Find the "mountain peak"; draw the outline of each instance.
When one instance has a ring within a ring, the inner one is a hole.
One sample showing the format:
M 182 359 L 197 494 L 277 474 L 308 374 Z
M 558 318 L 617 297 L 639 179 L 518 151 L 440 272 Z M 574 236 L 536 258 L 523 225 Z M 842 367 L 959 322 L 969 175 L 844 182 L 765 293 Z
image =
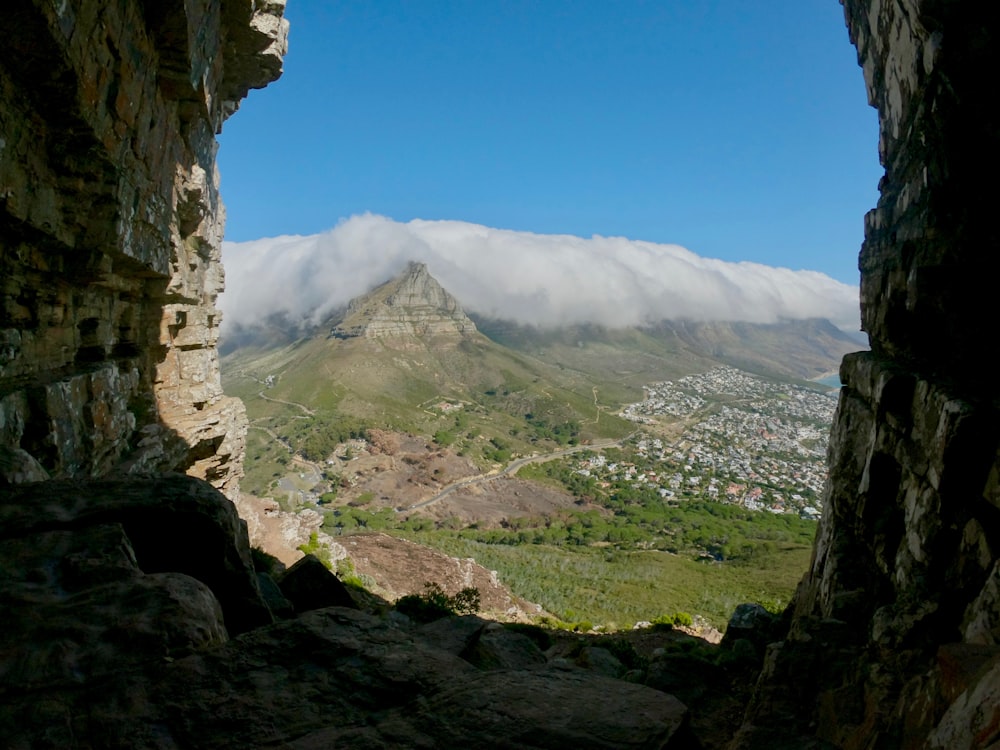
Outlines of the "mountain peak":
M 351 300 L 346 315 L 332 330 L 330 336 L 338 338 L 391 338 L 433 336 L 455 337 L 476 333 L 476 326 L 463 310 L 458 301 L 433 278 L 424 263 L 411 261 L 398 275 L 366 294 Z

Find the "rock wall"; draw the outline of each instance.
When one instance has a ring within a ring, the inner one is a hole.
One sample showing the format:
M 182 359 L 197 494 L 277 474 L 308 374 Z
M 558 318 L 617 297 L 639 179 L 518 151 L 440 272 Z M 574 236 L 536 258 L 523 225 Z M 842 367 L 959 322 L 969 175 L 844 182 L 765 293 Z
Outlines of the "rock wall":
M 987 748 L 1000 741 L 1000 478 L 998 396 L 991 364 L 997 325 L 998 231 L 994 215 L 995 191 L 985 186 L 999 165 L 1000 123 L 991 110 L 996 72 L 1000 67 L 998 9 L 994 6 L 922 0 L 844 0 L 845 16 L 880 123 L 879 154 L 885 170 L 878 207 L 865 218 L 866 237 L 860 256 L 862 317 L 873 351 L 846 357 L 841 369 L 843 387 L 831 443 L 831 477 L 812 565 L 794 600 L 787 639 L 771 647 L 759 686 L 736 747 Z
M 216 348 L 220 317 L 214 303 L 223 286 L 220 251 L 224 212 L 218 194 L 215 135 L 249 89 L 263 86 L 280 75 L 288 24 L 282 20 L 284 0 L 117 0 L 113 2 L 10 0 L 3 5 L 9 34 L 0 48 L 0 339 L 0 484 L 51 478 L 84 478 L 176 470 L 202 478 L 231 495 L 238 489 L 246 421 L 242 404 L 222 394 Z

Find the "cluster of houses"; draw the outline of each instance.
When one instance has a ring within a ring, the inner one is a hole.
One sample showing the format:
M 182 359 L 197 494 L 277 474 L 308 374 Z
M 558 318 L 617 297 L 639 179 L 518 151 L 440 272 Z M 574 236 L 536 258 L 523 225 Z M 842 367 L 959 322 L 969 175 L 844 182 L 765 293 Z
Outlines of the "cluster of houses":
M 752 510 L 795 514 L 814 519 L 821 515 L 821 496 L 826 477 L 826 456 L 828 435 L 836 402 L 834 395 L 790 384 L 772 382 L 727 366 L 674 381 L 650 384 L 643 401 L 623 408 L 623 415 L 637 422 L 683 422 L 682 436 L 670 445 L 660 438 L 643 435 L 635 437 L 629 462 L 613 462 L 600 454 L 580 460 L 577 471 L 596 478 L 601 486 L 611 487 L 615 482 L 642 483 L 657 489 L 662 497 L 682 499 L 700 498 L 738 505 Z

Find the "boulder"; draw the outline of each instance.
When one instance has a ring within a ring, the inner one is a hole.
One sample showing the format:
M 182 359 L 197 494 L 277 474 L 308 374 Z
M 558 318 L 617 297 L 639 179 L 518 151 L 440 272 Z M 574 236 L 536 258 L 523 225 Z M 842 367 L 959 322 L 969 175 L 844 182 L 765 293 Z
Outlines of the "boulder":
M 282 574 L 278 581 L 281 592 L 292 605 L 295 611 L 299 613 L 326 607 L 339 607 L 356 608 L 356 605 L 345 585 L 314 555 L 309 554 L 305 556 Z
M 769 612 L 761 604 L 751 603 L 745 603 L 737 606 L 730 619 L 721 643 L 724 648 L 733 648 L 734 643 L 741 640 L 745 640 L 752 644 L 759 654 L 763 654 L 764 647 L 781 636 L 779 630 L 780 618 Z
M 229 633 L 239 633 L 273 621 L 261 595 L 252 565 L 246 532 L 230 500 L 206 483 L 180 474 L 114 481 L 49 481 L 8 488 L 0 498 L 0 539 L 16 538 L 52 530 L 82 531 L 90 527 L 112 523 L 121 525 L 139 570 L 146 574 L 166 572 L 182 573 L 203 582 L 220 602 Z

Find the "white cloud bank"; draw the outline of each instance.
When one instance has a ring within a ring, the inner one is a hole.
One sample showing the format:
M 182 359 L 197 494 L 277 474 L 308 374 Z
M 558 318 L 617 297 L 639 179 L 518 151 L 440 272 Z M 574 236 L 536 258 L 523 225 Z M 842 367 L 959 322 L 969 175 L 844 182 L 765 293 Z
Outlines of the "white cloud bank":
M 736 263 L 701 257 L 680 246 L 598 236 L 588 239 L 566 235 L 545 235 L 498 229 L 457 221 L 413 221 L 403 224 L 378 215 L 365 214 L 347 219 L 331 230 L 314 236 L 286 236 L 241 243 L 224 243 L 227 290 L 220 300 L 226 328 L 234 324 L 251 325 L 276 312 L 320 324 L 334 309 L 398 273 L 410 259 L 426 263 L 431 274 L 471 312 L 542 326 L 589 322 L 617 328 L 665 319 L 719 320 L 770 323 L 781 319 L 826 318 L 845 330 L 859 330 L 858 289 L 818 272 L 777 268 L 750 262 Z

